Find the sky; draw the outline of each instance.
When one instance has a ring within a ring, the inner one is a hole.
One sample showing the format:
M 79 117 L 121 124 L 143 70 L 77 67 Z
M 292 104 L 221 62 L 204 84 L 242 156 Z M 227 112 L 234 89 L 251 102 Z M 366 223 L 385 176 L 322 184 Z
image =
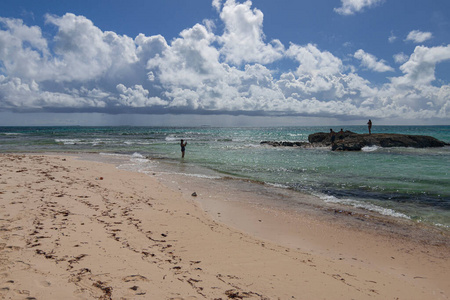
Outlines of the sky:
M 243 126 L 322 125 L 339 124 L 344 125 L 365 124 L 369 118 L 376 124 L 395 125 L 450 125 L 450 0 L 322 0 L 318 1 L 270 0 L 241 1 L 237 0 L 131 0 L 67 1 L 3 0 L 0 12 L 0 126 L 33 125 L 62 125 Z

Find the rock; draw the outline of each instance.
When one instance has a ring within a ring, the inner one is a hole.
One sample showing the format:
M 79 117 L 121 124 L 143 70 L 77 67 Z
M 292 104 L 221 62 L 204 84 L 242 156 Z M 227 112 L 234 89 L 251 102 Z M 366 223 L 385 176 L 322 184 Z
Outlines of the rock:
M 360 144 L 356 143 L 349 143 L 343 144 L 345 143 L 339 144 L 334 143 L 336 144 L 332 145 L 332 151 L 359 151 L 363 148 L 362 147 Z
M 310 143 L 302 142 L 290 142 L 284 141 L 280 142 L 272 141 L 263 141 L 259 144 L 264 145 L 268 145 L 276 147 L 278 146 L 291 147 L 303 147 L 309 144 Z
M 195 192 L 193 192 L 191 196 L 196 197 L 197 197 L 197 193 Z
M 270 145 L 276 147 L 282 146 L 285 147 L 325 147 L 332 146 L 332 151 L 360 151 L 363 147 L 368 146 L 393 147 L 412 147 L 416 148 L 437 147 L 442 147 L 448 144 L 433 137 L 417 135 L 391 134 L 359 134 L 349 131 L 345 131 L 341 136 L 337 131 L 334 145 L 331 145 L 331 138 L 329 133 L 320 132 L 309 135 L 308 138 L 309 143 L 305 142 L 287 142 L 265 141 L 261 142 L 262 145 Z
M 350 131 L 346 131 L 341 139 L 337 133 L 335 143 L 332 147 L 332 150 L 357 151 L 366 146 L 396 147 L 412 147 L 417 148 L 438 147 L 442 147 L 447 144 L 433 137 L 428 136 L 396 134 L 358 134 Z M 321 143 L 319 144 L 331 145 L 330 134 L 321 132 L 312 134 L 308 138 L 309 142 L 314 144 Z
M 308 141 L 312 144 L 323 144 L 328 146 L 331 145 L 331 138 L 329 133 L 319 132 L 318 133 L 310 134 L 308 137 Z M 359 134 L 349 131 L 345 131 L 342 136 L 343 136 L 343 139 L 346 139 L 350 137 L 354 137 L 359 135 Z M 336 134 L 336 138 L 335 142 L 337 142 L 340 140 L 340 136 L 337 132 Z

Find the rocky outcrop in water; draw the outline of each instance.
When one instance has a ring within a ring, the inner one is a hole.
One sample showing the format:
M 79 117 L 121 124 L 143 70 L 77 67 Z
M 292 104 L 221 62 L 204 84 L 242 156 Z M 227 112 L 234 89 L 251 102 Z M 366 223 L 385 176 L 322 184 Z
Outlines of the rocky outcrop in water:
M 306 142 L 289 142 L 285 141 L 281 142 L 271 141 L 263 141 L 259 144 L 264 145 L 268 145 L 276 147 L 282 146 L 283 147 L 307 147 L 311 145 L 310 143 Z
M 260 143 L 273 146 L 300 147 L 325 147 L 332 146 L 332 151 L 360 151 L 363 147 L 368 146 L 395 147 L 412 147 L 417 148 L 438 147 L 442 147 L 448 144 L 433 137 L 428 136 L 416 135 L 392 134 L 358 134 L 350 131 L 346 131 L 340 135 L 337 131 L 334 145 L 331 144 L 331 138 L 329 133 L 320 132 L 309 135 L 308 139 L 309 143 L 301 142 L 277 142 L 265 141 Z

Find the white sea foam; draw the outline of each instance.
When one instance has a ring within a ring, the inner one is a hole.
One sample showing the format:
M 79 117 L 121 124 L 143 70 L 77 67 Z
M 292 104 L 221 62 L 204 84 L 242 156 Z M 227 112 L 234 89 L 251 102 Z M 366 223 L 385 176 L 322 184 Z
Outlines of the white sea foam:
M 211 179 L 219 179 L 222 177 L 218 176 L 214 176 L 202 174 L 197 174 L 181 173 L 171 173 L 173 174 L 185 176 L 190 177 L 202 178 Z
M 253 148 L 259 148 L 262 147 L 258 144 L 241 144 L 243 145 L 236 144 L 232 144 L 228 145 L 228 144 L 223 146 L 223 149 L 230 150 L 237 150 Z
M 433 225 L 440 227 L 448 229 L 450 229 L 450 226 L 449 225 L 439 224 L 441 223 L 436 223 Z
M 158 162 L 152 161 L 148 159 L 143 155 L 139 153 L 135 152 L 136 153 L 130 154 L 104 153 L 100 153 L 100 155 L 108 157 L 115 158 L 131 162 L 129 163 L 120 164 L 118 168 L 123 169 L 135 171 L 139 172 L 140 170 L 144 170 L 150 168 L 148 167 L 153 166 Z
M 223 177 L 219 176 L 215 176 L 202 174 L 191 173 L 193 174 L 188 173 L 174 172 L 160 171 L 157 173 L 165 175 L 177 175 L 182 176 L 199 178 L 210 179 L 220 179 Z M 148 172 L 144 171 L 144 173 L 150 173 Z
M 371 146 L 366 146 L 361 149 L 362 151 L 367 152 L 372 152 L 377 150 L 381 147 L 379 147 L 375 145 Z
M 79 139 L 55 139 L 55 142 L 59 143 L 63 143 L 65 145 L 73 145 L 81 143 L 81 140 Z
M 125 154 L 109 153 L 104 153 L 103 152 L 99 153 L 100 155 L 107 156 L 123 157 L 129 157 L 129 155 Z
M 169 135 L 164 139 L 167 141 L 176 141 L 180 140 L 180 138 L 173 135 Z
M 125 157 L 129 158 L 129 163 L 125 163 L 118 166 L 119 170 L 120 169 L 131 171 L 148 174 L 148 173 L 153 172 L 155 167 L 158 163 L 157 161 L 152 160 L 148 159 L 143 155 L 137 152 L 136 152 L 131 155 L 126 155 Z
M 260 144 L 245 144 L 245 147 L 248 148 L 259 148 L 260 146 Z
M 131 159 L 130 160 L 135 163 L 142 164 L 148 165 L 147 164 L 149 163 L 149 159 L 146 158 L 146 157 L 139 153 L 136 152 L 131 155 Z
M 384 208 L 371 203 L 366 203 L 361 201 L 350 199 L 339 199 L 333 196 L 327 195 L 317 195 L 327 203 L 334 203 L 346 205 L 351 206 L 357 208 L 361 208 L 370 211 L 376 212 L 382 215 L 390 216 L 400 218 L 411 219 L 410 217 L 404 214 L 388 208 Z
M 97 146 L 97 145 L 110 143 L 112 141 L 109 139 L 94 139 L 93 141 L 89 142 L 90 141 L 85 141 L 86 144 L 92 143 L 93 146 Z
M 109 139 L 95 139 L 91 140 L 75 139 L 55 139 L 55 142 L 64 144 L 65 145 L 74 145 L 78 144 L 85 145 L 90 145 L 97 146 L 97 145 L 110 143 L 112 141 Z
M 153 143 L 149 142 L 144 142 L 140 140 L 127 140 L 122 142 L 127 145 L 150 145 Z
M 135 158 L 144 158 L 146 157 L 141 154 L 137 152 L 136 152 L 132 154 L 132 157 Z
M 275 183 L 265 182 L 263 183 L 266 184 L 266 185 L 278 188 L 288 189 L 290 187 L 287 185 L 279 184 Z

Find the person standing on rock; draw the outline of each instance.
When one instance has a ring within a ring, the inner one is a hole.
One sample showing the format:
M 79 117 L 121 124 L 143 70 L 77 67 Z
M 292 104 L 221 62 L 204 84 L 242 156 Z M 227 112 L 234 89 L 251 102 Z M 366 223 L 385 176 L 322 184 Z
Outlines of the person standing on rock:
M 372 122 L 369 118 L 368 124 L 367 122 L 369 133 L 370 136 L 371 134 Z
M 344 138 L 344 132 L 342 128 L 341 129 L 338 133 L 338 137 L 341 142 Z
M 334 129 L 330 129 L 330 135 L 331 145 L 333 146 L 335 142 L 336 134 L 333 130 Z

